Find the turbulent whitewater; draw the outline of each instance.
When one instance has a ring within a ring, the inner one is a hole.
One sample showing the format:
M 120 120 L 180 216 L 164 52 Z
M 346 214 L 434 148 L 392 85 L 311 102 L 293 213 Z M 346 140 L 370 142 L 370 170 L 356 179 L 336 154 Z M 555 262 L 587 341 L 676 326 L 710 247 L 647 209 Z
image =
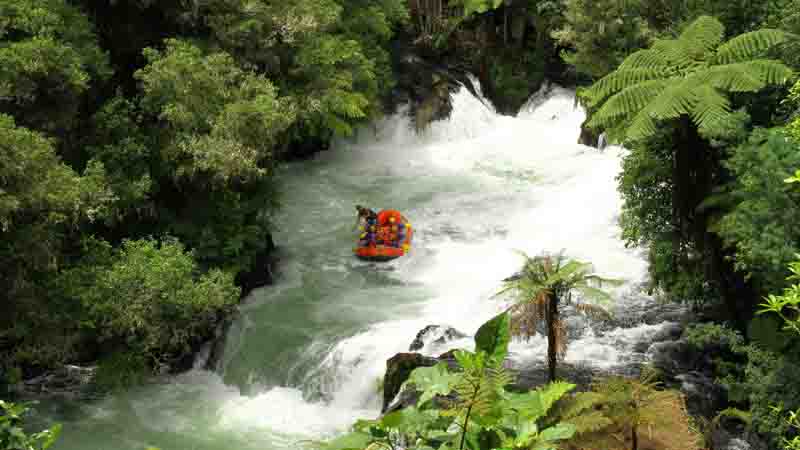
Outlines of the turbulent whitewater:
M 486 102 L 463 89 L 453 97 L 453 115 L 417 136 L 402 113 L 366 127 L 355 138 L 339 142 L 314 160 L 287 165 L 280 172 L 284 207 L 276 222 L 281 261 L 276 285 L 255 291 L 241 307 L 242 317 L 230 330 L 219 372 L 195 371 L 93 403 L 45 405 L 47 416 L 65 422 L 64 434 L 56 449 L 206 449 L 290 449 L 300 440 L 324 438 L 342 432 L 357 418 L 377 416 L 381 404 L 377 386 L 388 357 L 407 349 L 419 330 L 430 324 L 451 326 L 469 335 L 505 305 L 492 297 L 503 279 L 518 269 L 521 260 L 515 249 L 532 254 L 565 250 L 567 255 L 592 262 L 600 274 L 630 281 L 614 293 L 622 306 L 652 302 L 635 290 L 647 270 L 639 250 L 624 248 L 617 223 L 621 205 L 615 182 L 624 149 L 611 146 L 602 151 L 576 144 L 584 112 L 576 107 L 572 91 L 556 87 L 539 92 L 515 117 L 498 115 Z M 402 211 L 415 227 L 415 241 L 409 256 L 381 265 L 357 260 L 352 255 L 355 203 L 378 209 L 388 207 Z M 635 360 L 634 343 L 663 325 L 638 325 L 597 334 L 586 328 L 569 347 L 566 361 L 609 369 Z M 545 354 L 544 339 L 513 343 L 511 356 L 520 363 L 541 360 Z M 422 352 L 436 354 L 447 349 L 430 344 Z M 447 345 L 470 348 L 471 337 Z

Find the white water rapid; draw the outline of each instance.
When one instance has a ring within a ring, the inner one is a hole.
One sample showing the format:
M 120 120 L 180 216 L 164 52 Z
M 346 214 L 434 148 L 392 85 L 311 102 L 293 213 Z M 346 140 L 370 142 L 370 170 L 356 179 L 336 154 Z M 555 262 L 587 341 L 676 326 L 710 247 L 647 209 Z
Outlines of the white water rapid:
M 376 385 L 388 358 L 407 349 L 419 330 L 430 324 L 451 326 L 469 335 L 503 308 L 504 302 L 490 298 L 522 262 L 515 249 L 534 254 L 564 250 L 568 256 L 592 262 L 600 274 L 630 281 L 614 293 L 622 307 L 653 301 L 636 292 L 636 284 L 645 277 L 646 265 L 638 250 L 625 249 L 617 222 L 621 204 L 615 182 L 624 149 L 612 146 L 599 150 L 576 144 L 584 112 L 574 104 L 574 92 L 556 87 L 536 95 L 515 117 L 501 116 L 464 88 L 453 96 L 454 110 L 450 120 L 435 123 L 422 135 L 416 135 L 403 115 L 390 117 L 362 130 L 356 138 L 342 141 L 312 161 L 289 164 L 279 175 L 286 192 L 275 239 L 283 249 L 277 285 L 255 291 L 242 307 L 242 318 L 230 329 L 220 375 L 199 370 L 90 404 L 50 406 L 53 416 L 65 422 L 65 434 L 56 449 L 137 449 L 156 446 L 163 450 L 204 449 L 294 449 L 298 440 L 324 438 L 346 430 L 355 419 L 376 417 L 381 403 Z M 416 232 L 410 256 L 378 265 L 356 260 L 351 254 L 356 203 L 400 210 L 411 220 Z M 612 368 L 635 360 L 633 344 L 664 325 L 635 325 L 598 334 L 587 329 L 570 344 L 565 360 L 600 368 Z M 513 358 L 521 364 L 544 359 L 544 339 L 513 343 Z M 422 351 L 433 356 L 453 347 L 472 347 L 471 337 L 441 345 L 429 344 Z

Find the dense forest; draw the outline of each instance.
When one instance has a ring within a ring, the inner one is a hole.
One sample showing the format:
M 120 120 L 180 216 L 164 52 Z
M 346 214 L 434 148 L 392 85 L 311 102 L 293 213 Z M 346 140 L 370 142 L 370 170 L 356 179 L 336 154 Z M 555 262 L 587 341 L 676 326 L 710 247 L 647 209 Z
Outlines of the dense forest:
M 714 371 L 729 395 L 727 411 L 738 411 L 773 448 L 800 448 L 791 411 L 800 410 L 800 187 L 800 41 L 800 0 L 629 0 L 164 0 L 0 0 L 0 319 L 0 384 L 12 384 L 66 363 L 99 362 L 98 380 L 114 386 L 140 382 L 147 373 L 185 370 L 192 356 L 250 289 L 268 282 L 274 214 L 281 206 L 281 187 L 273 175 L 280 162 L 309 156 L 409 100 L 419 127 L 446 114 L 447 95 L 464 73 L 475 74 L 499 111 L 513 114 L 545 80 L 574 87 L 589 115 L 583 131 L 594 140 L 601 133 L 630 150 L 618 180 L 624 203 L 621 224 L 625 243 L 648 249 L 651 293 L 710 313 L 714 320 L 693 327 L 692 342 L 717 344 Z M 505 394 L 506 378 L 494 364 L 505 355 L 505 346 L 481 343 L 474 354 L 460 354 L 464 375 L 459 378 L 440 367 L 416 375 L 425 395 L 416 416 L 360 424 L 363 430 L 330 448 L 365 448 L 393 426 L 422 437 L 418 448 L 473 448 L 542 448 L 571 434 L 546 412 L 571 387 L 553 383 L 529 399 Z M 448 386 L 466 396 L 471 385 L 474 403 L 459 403 L 454 420 L 464 420 L 459 442 L 438 447 L 443 418 L 420 407 L 434 396 L 448 393 Z M 549 423 L 541 432 L 521 429 L 508 412 Z M 0 439 L 21 412 L 3 403 Z M 663 409 L 677 406 L 646 383 L 641 388 Z M 610 381 L 597 389 L 605 396 L 627 390 Z M 478 404 L 479 415 L 472 435 L 466 430 L 470 412 Z M 417 54 L 420 71 L 409 74 L 407 52 Z M 489 331 L 503 337 L 509 325 L 498 318 Z M 637 411 L 619 412 L 628 425 Z M 548 405 L 534 414 L 529 408 L 534 402 Z

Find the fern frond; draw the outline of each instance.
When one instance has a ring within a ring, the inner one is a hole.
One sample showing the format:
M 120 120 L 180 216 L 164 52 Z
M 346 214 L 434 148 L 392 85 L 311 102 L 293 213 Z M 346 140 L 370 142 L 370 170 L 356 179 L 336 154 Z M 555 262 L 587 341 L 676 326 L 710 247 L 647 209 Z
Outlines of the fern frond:
M 544 387 L 537 390 L 542 407 L 543 414 L 547 414 L 553 405 L 568 392 L 575 388 L 574 384 L 561 381 L 557 381 L 549 384 Z
M 539 324 L 544 323 L 546 319 L 546 307 L 549 296 L 541 292 L 538 296 L 527 302 L 518 303 L 510 308 L 511 314 L 511 329 L 512 335 L 528 338 L 536 335 Z
M 505 387 L 513 382 L 515 377 L 514 377 L 513 373 L 501 366 L 491 367 L 487 370 L 487 377 L 493 389 L 497 392 L 503 391 Z
M 689 114 L 698 100 L 698 94 L 693 83 L 689 79 L 680 83 L 676 83 L 666 89 L 657 97 L 652 102 L 653 106 L 650 111 L 654 118 L 660 120 L 674 119 L 678 118 L 682 115 Z
M 631 141 L 636 141 L 649 137 L 657 132 L 657 125 L 656 120 L 675 118 L 690 111 L 696 101 L 696 95 L 693 90 L 683 82 L 673 84 L 665 89 L 634 117 L 626 132 L 626 138 Z
M 768 84 L 781 85 L 786 83 L 794 77 L 794 71 L 790 68 L 781 62 L 776 60 L 762 59 L 757 59 L 743 63 L 754 72 L 764 82 Z
M 650 80 L 667 78 L 670 74 L 663 69 L 655 68 L 629 68 L 624 69 L 621 67 L 602 78 L 585 91 L 585 95 L 589 102 L 589 106 L 594 106 L 598 104 L 607 97 L 620 91 L 632 85 Z
M 594 392 L 580 392 L 571 396 L 563 398 L 557 402 L 549 416 L 556 421 L 563 421 L 572 419 L 579 416 L 587 410 L 592 408 L 601 403 L 604 397 L 601 394 Z
M 671 72 L 670 62 L 662 53 L 653 51 L 650 49 L 641 49 L 627 56 L 619 66 L 617 70 L 647 69 L 656 70 L 664 74 Z
M 658 79 L 644 81 L 625 88 L 609 98 L 597 112 L 592 115 L 590 121 L 587 125 L 591 128 L 603 127 L 618 120 L 623 119 L 636 113 L 646 106 L 649 102 L 669 85 L 669 80 Z
M 718 48 L 712 62 L 718 64 L 727 64 L 749 60 L 774 46 L 797 37 L 782 30 L 774 29 L 760 29 L 755 31 L 742 34 L 733 38 Z
M 662 58 L 669 62 L 667 63 L 676 69 L 681 70 L 696 63 L 697 56 L 691 51 L 691 47 L 685 46 L 683 42 L 676 39 L 664 39 L 655 41 L 651 48 L 651 50 L 661 55 Z
M 703 132 L 713 129 L 723 123 L 731 113 L 729 100 L 724 96 L 720 94 L 718 90 L 706 84 L 697 87 L 694 91 L 698 93 L 698 99 L 691 112 L 692 119 L 698 127 L 699 131 Z
M 722 23 L 714 17 L 708 16 L 700 16 L 689 25 L 680 35 L 678 40 L 684 49 L 696 57 L 702 57 L 705 53 L 714 49 L 721 43 L 724 35 L 724 27 Z
M 565 419 L 564 422 L 573 424 L 575 426 L 577 435 L 589 433 L 597 432 L 606 428 L 613 424 L 611 420 L 603 415 L 601 411 L 592 411 L 592 412 L 573 417 L 569 419 Z
M 607 304 L 613 299 L 610 294 L 601 289 L 591 286 L 586 285 L 583 285 L 575 287 L 585 298 L 594 300 L 600 303 Z
M 723 65 L 712 66 L 692 76 L 700 83 L 707 84 L 715 88 L 731 92 L 755 92 L 764 88 L 765 84 L 759 72 L 746 63 L 736 63 Z
M 611 320 L 612 316 L 610 312 L 604 308 L 600 306 L 589 303 L 577 303 L 576 306 L 576 310 L 586 315 L 591 318 L 598 320 Z

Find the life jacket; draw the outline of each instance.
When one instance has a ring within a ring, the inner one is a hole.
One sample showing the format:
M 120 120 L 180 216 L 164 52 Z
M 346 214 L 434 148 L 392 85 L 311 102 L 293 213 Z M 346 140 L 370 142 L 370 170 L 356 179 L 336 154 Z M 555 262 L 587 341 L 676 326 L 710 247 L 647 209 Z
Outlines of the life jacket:
M 396 225 L 402 222 L 403 218 L 402 214 L 396 210 L 386 209 L 388 210 L 383 210 L 378 213 L 377 218 L 378 224 L 379 226 L 392 225 L 392 224 Z M 389 220 L 394 217 L 394 221 Z

